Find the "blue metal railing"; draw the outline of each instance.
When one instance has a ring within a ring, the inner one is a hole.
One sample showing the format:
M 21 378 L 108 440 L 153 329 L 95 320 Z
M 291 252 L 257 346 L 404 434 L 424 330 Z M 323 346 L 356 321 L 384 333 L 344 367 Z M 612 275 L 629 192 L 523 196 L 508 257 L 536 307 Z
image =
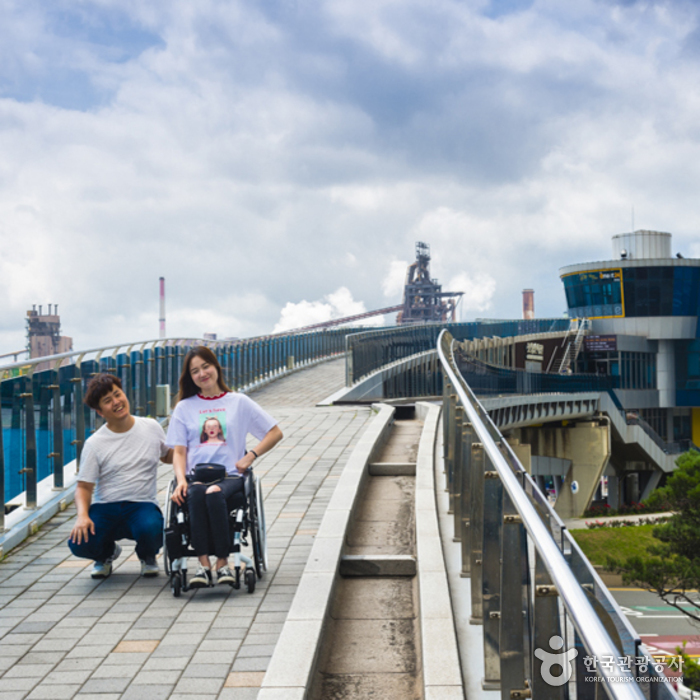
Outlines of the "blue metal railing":
M 37 504 L 37 483 L 52 475 L 54 488 L 63 489 L 63 466 L 79 458 L 85 439 L 101 424 L 101 420 L 83 404 L 84 391 L 91 376 L 104 371 L 116 374 L 121 380 L 135 415 L 156 415 L 156 386 L 167 385 L 172 395 L 176 393 L 184 356 L 192 346 L 207 345 L 215 351 L 224 371 L 225 380 L 232 389 L 244 391 L 289 369 L 302 366 L 319 359 L 344 352 L 347 329 L 328 329 L 314 332 L 285 334 L 232 341 L 213 341 L 190 339 L 154 340 L 71 353 L 10 364 L 0 368 L 1 429 L 0 434 L 0 499 L 5 506 L 0 516 L 0 531 L 4 525 L 4 516 L 11 508 L 6 503 L 25 492 L 25 508 L 35 508 Z
M 489 337 L 510 337 L 520 335 L 568 330 L 571 320 L 565 317 L 556 319 L 543 319 L 500 321 L 479 321 L 464 323 L 429 324 L 412 326 L 401 326 L 392 328 L 354 333 L 347 336 L 346 347 L 347 364 L 346 377 L 346 385 L 351 386 L 361 378 L 390 363 L 418 353 L 434 349 L 441 330 L 447 329 L 457 341 Z
M 475 393 L 480 396 L 519 394 L 590 392 L 610 392 L 619 386 L 619 377 L 590 374 L 551 374 L 503 367 L 485 362 L 456 349 L 455 356 L 460 373 Z

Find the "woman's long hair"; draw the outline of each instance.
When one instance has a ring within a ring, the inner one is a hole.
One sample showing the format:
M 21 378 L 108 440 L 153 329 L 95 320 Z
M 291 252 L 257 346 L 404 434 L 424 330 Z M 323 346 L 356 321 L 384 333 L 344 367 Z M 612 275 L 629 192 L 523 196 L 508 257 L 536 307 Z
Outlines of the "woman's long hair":
M 199 389 L 192 379 L 190 372 L 190 363 L 194 357 L 199 357 L 205 362 L 212 365 L 216 368 L 218 376 L 217 381 L 218 385 L 222 392 L 229 392 L 231 391 L 226 384 L 223 377 L 223 371 L 214 353 L 208 348 L 204 346 L 198 346 L 191 349 L 186 355 L 183 362 L 183 367 L 179 381 L 179 391 L 177 397 L 177 402 L 195 395 L 199 393 Z

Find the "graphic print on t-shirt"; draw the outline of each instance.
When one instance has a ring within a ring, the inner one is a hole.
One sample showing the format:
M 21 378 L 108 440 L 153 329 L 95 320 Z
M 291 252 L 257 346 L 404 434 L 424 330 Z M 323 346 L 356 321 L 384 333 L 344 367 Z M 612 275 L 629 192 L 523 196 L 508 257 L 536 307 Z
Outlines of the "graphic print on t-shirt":
M 201 412 L 199 417 L 200 429 L 200 444 L 205 445 L 221 445 L 226 443 L 226 428 L 225 409 L 218 410 L 214 409 L 209 409 Z

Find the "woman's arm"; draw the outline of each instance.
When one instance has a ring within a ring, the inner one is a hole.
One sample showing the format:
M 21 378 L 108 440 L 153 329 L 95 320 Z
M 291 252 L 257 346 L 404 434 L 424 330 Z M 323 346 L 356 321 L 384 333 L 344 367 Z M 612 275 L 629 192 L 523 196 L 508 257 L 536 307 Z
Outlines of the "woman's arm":
M 271 449 L 283 438 L 283 433 L 277 425 L 270 429 L 257 446 L 252 451 L 248 451 L 236 464 L 238 471 L 244 473 L 253 463 L 256 458 L 254 452 L 260 457 Z
M 181 506 L 185 501 L 187 490 L 186 472 L 187 456 L 187 447 L 179 445 L 174 447 L 172 461 L 177 482 L 177 485 L 172 494 L 172 500 Z

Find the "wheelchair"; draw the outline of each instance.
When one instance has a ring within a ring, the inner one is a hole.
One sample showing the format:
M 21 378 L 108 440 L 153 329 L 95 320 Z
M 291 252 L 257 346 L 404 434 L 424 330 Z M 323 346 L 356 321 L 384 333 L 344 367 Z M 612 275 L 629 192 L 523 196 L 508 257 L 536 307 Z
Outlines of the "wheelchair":
M 241 563 L 245 564 L 244 582 L 249 594 L 254 592 L 257 579 L 261 579 L 268 567 L 264 508 L 261 483 L 250 468 L 244 477 L 244 490 L 229 514 L 229 531 L 231 535 L 231 552 L 234 558 L 234 575 L 235 581 L 231 584 L 234 589 L 241 589 Z M 170 500 L 177 483 L 174 478 L 168 486 L 164 507 L 164 560 L 165 572 L 169 577 L 171 589 L 174 597 L 180 597 L 182 591 L 190 591 L 187 578 L 187 558 L 196 556 L 190 544 L 190 531 L 189 514 L 186 505 L 181 506 Z M 241 546 L 248 546 L 248 536 L 252 549 L 252 559 L 241 552 Z

